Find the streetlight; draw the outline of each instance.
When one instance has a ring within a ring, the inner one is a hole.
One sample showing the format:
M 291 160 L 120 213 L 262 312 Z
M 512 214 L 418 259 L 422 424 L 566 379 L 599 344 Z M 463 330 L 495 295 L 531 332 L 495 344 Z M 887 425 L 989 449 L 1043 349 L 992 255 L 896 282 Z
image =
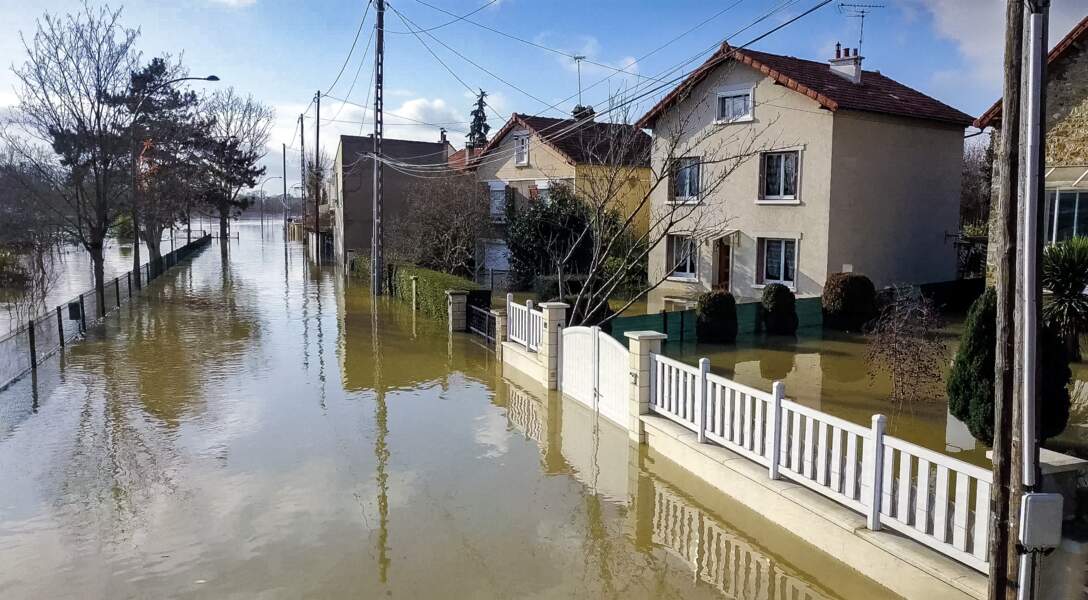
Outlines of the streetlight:
M 136 124 L 143 104 L 151 94 L 176 83 L 184 81 L 203 81 L 216 82 L 220 80 L 215 74 L 203 77 L 181 77 L 166 81 L 144 90 L 132 111 L 132 117 L 129 125 L 131 154 L 130 159 L 132 206 L 131 211 L 131 217 L 133 233 L 133 273 L 137 289 L 141 288 L 141 279 L 139 228 L 137 204 L 136 132 Z
M 260 191 L 260 195 L 261 207 L 260 211 L 261 217 L 261 223 L 263 228 L 264 222 L 264 202 L 265 198 L 264 185 L 273 180 L 281 180 L 283 176 L 269 176 L 261 183 L 259 187 Z

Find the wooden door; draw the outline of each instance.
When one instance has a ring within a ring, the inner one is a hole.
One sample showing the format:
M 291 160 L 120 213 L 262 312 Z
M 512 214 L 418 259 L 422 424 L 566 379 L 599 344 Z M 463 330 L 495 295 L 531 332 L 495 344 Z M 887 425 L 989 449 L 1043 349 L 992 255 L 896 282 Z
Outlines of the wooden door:
M 716 248 L 717 270 L 714 288 L 729 291 L 730 287 L 731 263 L 731 246 L 723 238 L 717 241 Z

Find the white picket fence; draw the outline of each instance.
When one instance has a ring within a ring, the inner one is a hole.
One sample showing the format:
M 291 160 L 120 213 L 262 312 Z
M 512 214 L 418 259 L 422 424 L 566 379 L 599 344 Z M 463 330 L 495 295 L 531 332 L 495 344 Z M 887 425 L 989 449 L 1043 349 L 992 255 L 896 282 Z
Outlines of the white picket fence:
M 629 391 L 628 382 L 630 370 L 627 347 L 597 327 L 579 327 L 563 328 L 561 333 L 560 368 L 559 389 L 565 394 L 587 406 L 622 427 L 627 428 Z
M 507 324 L 508 340 L 521 344 L 528 350 L 534 352 L 538 351 L 544 335 L 544 316 L 542 312 L 534 309 L 532 300 L 527 300 L 523 306 L 514 302 L 512 294 L 507 294 Z
M 696 367 L 653 353 L 651 357 L 650 410 L 695 432 L 700 442 L 714 442 L 767 467 L 770 478 L 785 477 L 866 516 L 870 530 L 887 526 L 979 571 L 987 572 L 987 554 L 990 471 L 884 434 L 884 416 L 874 415 L 872 427 L 863 427 L 787 400 L 781 382 L 775 382 L 771 393 L 757 390 L 709 373 L 709 362 L 704 357 Z

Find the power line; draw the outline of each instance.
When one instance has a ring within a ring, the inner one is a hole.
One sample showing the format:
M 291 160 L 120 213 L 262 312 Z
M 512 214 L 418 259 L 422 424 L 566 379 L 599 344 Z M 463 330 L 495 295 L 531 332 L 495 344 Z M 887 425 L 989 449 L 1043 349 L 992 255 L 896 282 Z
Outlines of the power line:
M 368 41 L 361 59 L 357 68 L 351 84 L 344 98 L 350 98 L 351 95 L 357 82 L 358 77 L 361 72 L 363 66 L 366 62 L 366 59 L 372 44 L 374 36 L 376 30 L 372 30 L 370 38 Z M 338 118 L 342 111 L 346 103 L 342 102 L 336 113 L 330 121 Z M 327 92 L 325 97 L 329 97 Z
M 350 60 L 356 46 L 367 17 L 371 3 L 369 0 L 368 1 L 362 17 L 360 21 L 348 53 L 336 77 L 330 86 L 326 89 L 325 96 L 333 89 L 340 79 Z
M 384 112 L 385 116 L 395 117 L 411 121 L 416 124 L 431 126 L 437 128 L 441 128 L 450 125 L 457 125 L 470 123 L 467 121 L 455 121 L 434 123 L 421 120 L 391 112 Z M 357 103 L 349 100 L 331 96 L 325 96 L 326 98 L 346 104 L 350 104 L 365 111 L 373 112 L 373 109 L 368 106 Z M 359 121 L 339 120 L 337 122 L 354 123 L 359 123 Z M 463 131 L 454 130 L 450 129 L 450 131 L 454 131 L 458 133 L 466 133 Z M 321 121 L 331 121 L 326 118 Z
M 441 11 L 447 14 L 457 17 L 441 25 L 418 30 L 416 32 L 427 32 L 436 30 L 466 19 L 466 17 L 470 16 L 498 2 L 500 0 L 490 0 L 489 2 L 463 15 L 458 16 L 446 11 Z M 386 29 L 385 32 L 395 34 L 410 34 L 415 32 L 409 31 L 395 31 Z

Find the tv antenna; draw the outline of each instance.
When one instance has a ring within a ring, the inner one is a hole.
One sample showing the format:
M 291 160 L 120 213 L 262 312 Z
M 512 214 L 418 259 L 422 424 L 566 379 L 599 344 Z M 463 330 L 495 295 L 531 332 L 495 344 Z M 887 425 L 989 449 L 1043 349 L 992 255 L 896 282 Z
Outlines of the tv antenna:
M 859 34 L 858 49 L 860 50 L 863 42 L 864 26 L 865 17 L 876 9 L 885 8 L 884 4 L 869 4 L 840 2 L 837 6 L 840 13 L 850 18 L 857 18 L 859 21 Z

